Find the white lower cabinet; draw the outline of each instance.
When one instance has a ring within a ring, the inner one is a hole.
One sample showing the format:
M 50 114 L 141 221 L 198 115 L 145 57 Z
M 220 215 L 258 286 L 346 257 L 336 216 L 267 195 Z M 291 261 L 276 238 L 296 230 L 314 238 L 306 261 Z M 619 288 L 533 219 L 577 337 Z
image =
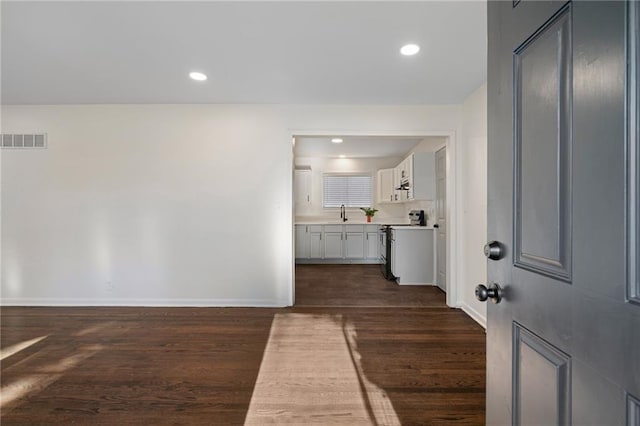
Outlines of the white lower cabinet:
M 295 259 L 307 259 L 309 256 L 308 231 L 308 225 L 295 225 Z
M 324 225 L 325 259 L 339 259 L 343 258 L 343 225 Z
M 322 259 L 324 255 L 324 247 L 322 238 L 323 230 L 323 225 L 295 225 L 295 259 Z
M 403 228 L 392 228 L 391 260 L 391 267 L 392 273 L 397 279 L 398 284 L 403 285 L 433 285 L 434 281 L 435 262 L 434 239 L 434 230 L 426 228 L 421 229 Z
M 325 234 L 325 258 L 330 259 L 337 259 L 343 257 L 343 252 L 342 248 L 343 244 L 342 233 L 329 232 Z
M 379 263 L 379 225 L 332 225 L 295 225 L 295 255 L 297 263 Z
M 312 259 L 322 259 L 324 256 L 324 241 L 322 235 L 322 226 L 310 226 L 309 239 L 309 257 Z
M 360 259 L 364 258 L 364 225 L 345 225 L 344 229 L 345 235 L 345 259 Z
M 379 259 L 379 253 L 380 239 L 378 230 L 378 226 L 372 226 L 366 226 L 365 235 L 364 256 L 366 259 L 373 260 Z

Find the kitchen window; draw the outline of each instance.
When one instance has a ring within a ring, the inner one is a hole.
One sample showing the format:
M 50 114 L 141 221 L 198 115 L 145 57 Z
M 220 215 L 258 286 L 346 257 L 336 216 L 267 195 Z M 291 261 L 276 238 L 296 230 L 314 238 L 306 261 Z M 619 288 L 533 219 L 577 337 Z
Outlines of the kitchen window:
M 372 176 L 369 174 L 323 174 L 323 208 L 330 208 L 339 207 L 342 205 L 349 207 L 371 207 L 372 203 Z

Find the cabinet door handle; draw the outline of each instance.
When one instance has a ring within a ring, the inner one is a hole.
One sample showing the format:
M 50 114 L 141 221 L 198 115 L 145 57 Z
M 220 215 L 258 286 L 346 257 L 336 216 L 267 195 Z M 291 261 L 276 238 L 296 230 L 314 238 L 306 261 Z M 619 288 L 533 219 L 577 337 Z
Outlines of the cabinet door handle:
M 308 194 L 307 196 L 307 200 L 309 203 L 310 199 L 310 197 Z
M 306 226 L 305 231 L 307 234 L 308 232 L 308 226 Z

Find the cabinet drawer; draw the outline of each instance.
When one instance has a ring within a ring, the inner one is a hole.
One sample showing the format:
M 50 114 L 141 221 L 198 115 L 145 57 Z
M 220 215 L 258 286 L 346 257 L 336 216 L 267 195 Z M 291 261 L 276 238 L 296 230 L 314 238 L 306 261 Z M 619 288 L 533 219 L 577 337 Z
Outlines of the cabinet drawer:
M 368 232 L 378 232 L 380 225 L 365 225 L 365 231 Z
M 308 229 L 309 229 L 309 232 L 318 233 L 322 232 L 322 225 L 310 225 Z
M 324 232 L 342 232 L 343 230 L 343 226 L 341 225 L 324 225 Z
M 364 232 L 364 226 L 362 225 L 345 225 L 345 231 L 348 232 L 360 232 L 360 233 Z

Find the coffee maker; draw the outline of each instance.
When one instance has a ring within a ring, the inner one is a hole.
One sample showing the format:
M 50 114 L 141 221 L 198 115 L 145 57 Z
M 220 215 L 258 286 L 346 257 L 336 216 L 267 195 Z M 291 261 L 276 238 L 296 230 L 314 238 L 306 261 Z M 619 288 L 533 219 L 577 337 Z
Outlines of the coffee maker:
M 426 218 L 424 210 L 411 210 L 409 214 L 410 222 L 411 226 L 426 226 Z

